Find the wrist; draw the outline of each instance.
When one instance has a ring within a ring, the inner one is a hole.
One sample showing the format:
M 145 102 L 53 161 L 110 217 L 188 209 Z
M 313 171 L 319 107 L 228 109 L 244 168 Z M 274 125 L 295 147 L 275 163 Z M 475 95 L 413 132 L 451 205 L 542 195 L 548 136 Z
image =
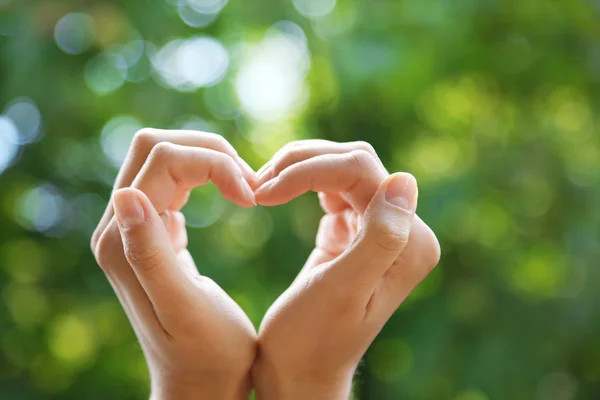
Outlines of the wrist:
M 351 393 L 351 382 L 345 383 L 329 384 L 324 384 L 313 382 L 296 382 L 289 384 L 284 384 L 280 382 L 271 381 L 263 385 L 257 385 L 255 388 L 256 398 L 259 400 L 303 400 L 307 399 L 316 400 L 349 400 Z
M 352 380 L 354 371 L 337 375 L 319 376 L 316 374 L 307 374 L 287 372 L 279 368 L 273 368 L 258 364 L 253 368 L 252 377 L 252 381 L 256 395 L 257 400 L 302 400 L 306 399 L 317 400 L 349 400 L 352 389 Z
M 248 376 L 239 379 L 219 377 L 215 377 L 208 379 L 199 378 L 194 381 L 177 379 L 164 379 L 153 381 L 150 400 L 211 400 L 215 399 L 232 400 L 247 400 L 251 390 L 250 378 Z

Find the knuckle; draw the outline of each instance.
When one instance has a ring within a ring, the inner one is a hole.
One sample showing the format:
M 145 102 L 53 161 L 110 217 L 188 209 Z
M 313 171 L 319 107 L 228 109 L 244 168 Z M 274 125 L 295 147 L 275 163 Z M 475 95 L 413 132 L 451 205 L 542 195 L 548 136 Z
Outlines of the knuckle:
M 233 159 L 225 154 L 221 153 L 216 153 L 212 159 L 211 164 L 211 179 L 217 179 L 222 182 L 222 183 L 227 191 L 234 190 L 238 183 L 238 180 L 243 179 L 241 170 Z
M 137 149 L 150 149 L 157 143 L 157 139 L 153 129 L 149 128 L 143 128 L 135 133 L 133 140 L 133 147 Z
M 218 153 L 214 155 L 214 163 L 219 165 L 223 168 L 228 171 L 235 176 L 241 176 L 241 172 L 236 163 L 232 158 L 227 155 L 223 153 Z
M 359 142 L 355 142 L 355 145 L 358 150 L 363 150 L 375 157 L 377 157 L 377 154 L 374 148 L 370 143 L 363 141 L 357 141 Z
M 287 152 L 291 149 L 299 144 L 299 141 L 294 141 L 286 144 L 280 149 L 278 153 L 281 155 Z
M 295 140 L 297 141 L 293 141 L 286 144 L 277 152 L 277 156 L 281 157 L 280 158 L 284 156 L 296 148 L 304 146 L 307 142 L 307 140 Z
M 431 235 L 430 251 L 427 252 L 425 258 L 424 263 L 428 271 L 433 270 L 438 264 L 441 258 L 441 248 L 439 242 L 432 231 Z
M 384 251 L 391 252 L 396 252 L 400 250 L 405 247 L 408 241 L 409 232 L 404 230 L 393 229 L 383 222 L 380 226 L 376 227 L 373 234 L 374 236 L 374 242 L 378 247 Z
M 357 150 L 350 151 L 350 156 L 352 159 L 360 169 L 368 169 L 373 168 L 374 163 L 375 159 L 372 154 L 365 150 L 361 149 Z
M 295 147 L 291 147 L 281 154 L 281 156 L 276 159 L 273 166 L 276 172 L 280 172 L 283 169 L 288 165 L 293 163 L 297 159 L 301 158 L 304 151 L 302 147 L 296 146 Z
M 174 150 L 176 146 L 169 142 L 160 142 L 155 145 L 152 149 L 148 157 L 148 162 L 159 162 L 157 163 L 163 162 L 166 158 L 170 157 Z
M 219 152 L 224 153 L 232 157 L 237 156 L 237 152 L 235 149 L 227 139 L 221 135 L 216 133 L 206 132 L 201 132 L 205 137 L 210 140 L 210 141 L 207 147 L 215 150 Z
M 296 146 L 301 142 L 299 141 L 293 141 L 295 142 L 290 142 L 284 145 L 273 155 L 271 163 L 275 164 L 279 161 L 278 160 L 285 156 L 289 150 Z
M 229 141 L 219 134 L 213 133 L 208 134 L 211 135 L 214 139 L 217 144 L 218 148 L 222 150 L 223 151 L 232 151 L 236 153 L 235 149 L 233 147 L 229 142 Z
M 158 247 L 151 245 L 140 248 L 136 246 L 131 246 L 126 240 L 124 248 L 125 257 L 135 268 L 146 271 L 161 267 L 164 263 L 161 251 Z
M 98 265 L 104 272 L 108 274 L 110 270 L 110 266 L 114 263 L 112 261 L 113 259 L 114 249 L 118 247 L 118 242 L 121 239 L 110 234 L 110 232 L 107 228 L 105 231 L 98 235 L 95 246 L 93 252 L 95 258 Z

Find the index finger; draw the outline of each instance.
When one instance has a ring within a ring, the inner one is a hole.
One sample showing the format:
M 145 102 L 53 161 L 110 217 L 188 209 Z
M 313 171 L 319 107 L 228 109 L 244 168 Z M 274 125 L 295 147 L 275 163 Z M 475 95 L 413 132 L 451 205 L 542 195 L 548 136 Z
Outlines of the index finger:
M 121 167 L 114 184 L 113 191 L 131 186 L 153 149 L 160 143 L 167 142 L 184 146 L 197 147 L 218 151 L 227 155 L 237 164 L 247 182 L 253 186 L 255 179 L 255 174 L 251 167 L 238 156 L 237 152 L 229 142 L 220 135 L 214 133 L 186 130 L 166 130 L 146 128 L 136 133 L 128 151 L 125 161 Z M 92 238 L 92 249 L 94 250 L 99 239 L 113 217 L 113 209 L 109 203 Z
M 340 192 L 357 212 L 363 213 L 381 184 L 389 175 L 371 154 L 363 150 L 358 150 L 343 154 L 329 154 L 317 156 L 295 164 L 287 168 L 277 177 L 261 186 L 255 193 L 257 203 L 266 206 L 273 206 L 283 204 L 309 191 L 322 192 Z

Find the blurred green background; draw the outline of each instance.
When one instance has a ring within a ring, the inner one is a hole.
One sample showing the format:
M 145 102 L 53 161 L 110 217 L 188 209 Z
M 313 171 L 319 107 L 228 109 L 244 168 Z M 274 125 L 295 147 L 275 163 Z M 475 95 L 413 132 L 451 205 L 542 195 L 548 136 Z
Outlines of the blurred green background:
M 108 200 L 111 185 L 133 134 L 141 127 L 186 128 L 217 132 L 228 138 L 255 169 L 261 166 L 281 145 L 300 138 L 324 138 L 337 141 L 365 140 L 373 144 L 390 171 L 411 171 L 420 182 L 419 214 L 441 239 L 442 263 L 398 310 L 367 354 L 356 378 L 356 399 L 559 400 L 600 398 L 600 44 L 600 0 L 272 0 L 46 1 L 0 0 L 0 399 L 142 399 L 148 396 L 148 377 L 142 354 L 120 305 L 89 251 L 89 238 Z M 186 209 L 192 253 L 203 272 L 224 286 L 258 325 L 267 308 L 292 280 L 310 252 L 321 213 L 313 193 L 278 208 L 242 210 L 224 201 L 211 186 L 196 191 Z

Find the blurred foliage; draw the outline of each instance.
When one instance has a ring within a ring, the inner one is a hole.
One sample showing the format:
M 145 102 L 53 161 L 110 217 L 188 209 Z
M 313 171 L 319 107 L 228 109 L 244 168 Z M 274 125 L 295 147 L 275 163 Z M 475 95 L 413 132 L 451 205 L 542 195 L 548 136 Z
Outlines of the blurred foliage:
M 600 2 L 596 0 L 343 0 L 227 1 L 218 0 L 44 1 L 0 0 L 0 163 L 0 399 L 142 399 L 148 394 L 148 377 L 142 354 L 120 305 L 89 251 L 89 238 L 107 202 L 114 177 L 133 132 L 142 126 L 203 129 L 223 134 L 256 169 L 284 144 L 300 138 L 324 138 L 337 141 L 365 140 L 373 144 L 390 171 L 411 171 L 420 182 L 419 214 L 437 233 L 444 251 L 441 264 L 399 309 L 367 354 L 356 378 L 356 399 L 559 400 L 600 398 L 600 206 Z M 191 250 L 202 272 L 214 278 L 238 301 L 257 325 L 268 306 L 290 283 L 311 249 L 321 211 L 312 193 L 278 208 L 237 209 L 208 187 L 195 192 L 187 209 Z

